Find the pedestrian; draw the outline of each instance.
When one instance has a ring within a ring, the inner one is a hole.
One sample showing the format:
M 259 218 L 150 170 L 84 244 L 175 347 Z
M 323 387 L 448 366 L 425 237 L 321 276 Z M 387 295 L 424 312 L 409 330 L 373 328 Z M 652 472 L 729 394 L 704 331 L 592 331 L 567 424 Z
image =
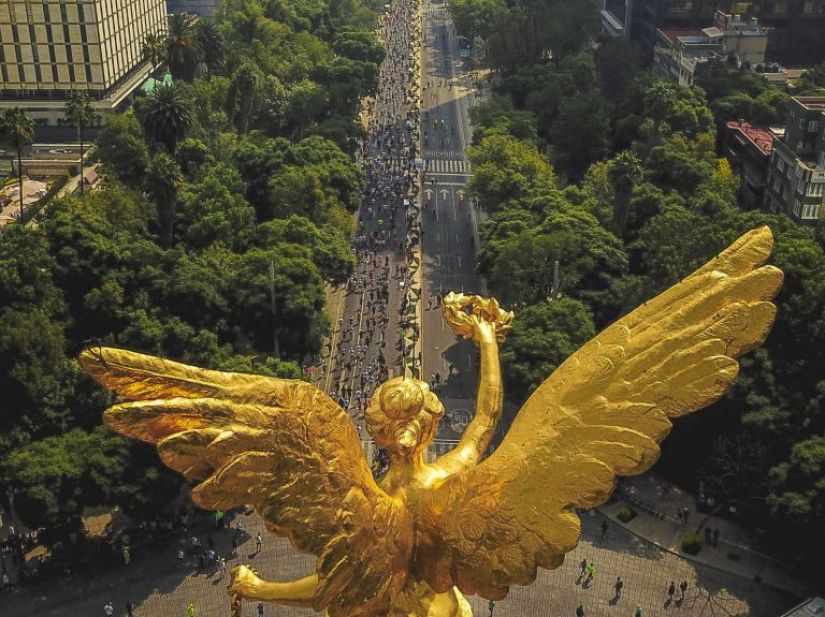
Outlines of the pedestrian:
M 712 533 L 713 539 L 713 545 L 714 547 L 718 547 L 719 535 L 719 530 L 718 528 L 714 528 Z
M 262 602 L 257 603 L 257 613 L 258 617 L 263 617 L 264 615 L 264 606 Z
M 124 545 L 122 549 L 122 555 L 124 563 L 124 565 L 129 565 L 131 560 L 130 551 L 128 545 Z
M 134 606 L 131 602 L 127 602 L 126 605 L 127 617 L 133 617 Z
M 177 553 L 178 560 L 178 564 L 181 566 L 184 564 L 185 554 L 183 549 L 179 549 Z
M 195 607 L 193 603 L 189 602 L 187 606 L 187 617 L 195 617 L 196 612 L 195 611 Z
M 6 589 L 7 588 L 11 586 L 10 578 L 6 572 L 3 572 L 1 577 L 0 575 L 0 590 Z
M 683 520 L 686 525 L 688 522 L 689 514 L 690 512 L 688 507 L 683 508 Z
M 615 594 L 617 598 L 621 596 L 624 584 L 620 576 L 617 576 L 616 582 L 615 582 L 614 586 L 615 590 Z
M 260 532 L 258 532 L 256 536 L 256 553 L 261 551 L 262 546 L 262 536 Z
M 712 537 L 711 530 L 709 527 L 704 527 L 705 544 L 711 547 L 712 543 Z
M 104 605 L 103 609 L 106 616 L 112 616 L 114 612 L 114 607 L 113 602 L 109 601 L 104 604 Z
M 601 523 L 600 529 L 601 531 L 601 537 L 603 540 L 606 539 L 607 532 L 608 530 L 608 524 L 606 520 Z
M 637 604 L 636 611 L 635 609 L 634 617 L 642 617 L 642 610 L 640 606 L 640 605 Z
M 669 598 L 667 602 L 671 602 L 676 589 L 675 582 L 673 581 L 672 580 L 667 590 L 667 594 Z
M 587 566 L 587 560 L 583 558 L 580 564 L 580 575 L 582 575 L 585 573 Z
M 495 602 L 491 599 L 488 604 L 489 613 L 489 617 L 493 617 L 493 614 L 495 606 Z
M 587 566 L 586 570 L 587 574 L 586 581 L 585 579 L 585 584 L 593 580 L 596 572 L 596 568 L 592 560 Z
M 580 603 L 576 609 L 576 616 L 579 617 L 584 617 L 585 615 L 585 611 L 582 604 Z
M 685 593 L 687 589 L 688 585 L 687 581 L 683 579 L 680 583 L 679 588 L 681 593 L 680 598 L 680 600 L 684 600 L 685 596 Z

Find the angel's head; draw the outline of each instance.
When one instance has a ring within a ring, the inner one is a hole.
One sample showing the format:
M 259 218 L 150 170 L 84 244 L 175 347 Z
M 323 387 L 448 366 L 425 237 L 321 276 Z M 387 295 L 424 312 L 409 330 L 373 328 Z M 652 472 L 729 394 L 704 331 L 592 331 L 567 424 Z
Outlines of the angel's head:
M 444 408 L 427 383 L 412 378 L 396 377 L 376 388 L 366 412 L 366 426 L 369 433 L 379 445 L 388 449 L 391 453 L 405 457 L 409 457 L 423 450 L 434 440 L 440 419 L 444 414 Z

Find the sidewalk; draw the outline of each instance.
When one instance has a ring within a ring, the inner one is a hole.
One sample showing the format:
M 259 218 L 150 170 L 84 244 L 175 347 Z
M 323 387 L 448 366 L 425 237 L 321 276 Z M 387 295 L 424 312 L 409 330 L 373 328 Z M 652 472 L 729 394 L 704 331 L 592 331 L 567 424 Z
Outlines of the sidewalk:
M 766 584 L 802 597 L 808 595 L 806 586 L 791 575 L 787 566 L 777 559 L 759 551 L 758 542 L 752 533 L 736 522 L 698 512 L 694 495 L 671 484 L 666 496 L 662 495 L 666 483 L 654 473 L 639 477 L 625 478 L 614 495 L 615 501 L 600 508 L 601 513 L 630 532 L 680 557 Z M 694 532 L 704 539 L 704 527 L 720 530 L 718 548 L 704 544 L 696 556 L 681 551 L 681 537 L 688 532 Z M 637 515 L 626 524 L 616 517 L 621 510 L 630 507 Z M 689 514 L 686 525 L 677 518 L 677 511 L 688 507 Z

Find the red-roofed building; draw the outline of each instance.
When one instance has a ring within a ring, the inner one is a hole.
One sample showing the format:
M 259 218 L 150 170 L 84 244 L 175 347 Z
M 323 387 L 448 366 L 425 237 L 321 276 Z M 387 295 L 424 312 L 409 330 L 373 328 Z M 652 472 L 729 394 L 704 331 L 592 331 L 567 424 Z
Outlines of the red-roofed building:
M 771 153 L 776 136 L 769 130 L 752 125 L 747 122 L 728 121 L 726 127 L 724 153 L 734 171 L 741 177 L 740 199 L 745 207 L 755 209 L 762 206 Z

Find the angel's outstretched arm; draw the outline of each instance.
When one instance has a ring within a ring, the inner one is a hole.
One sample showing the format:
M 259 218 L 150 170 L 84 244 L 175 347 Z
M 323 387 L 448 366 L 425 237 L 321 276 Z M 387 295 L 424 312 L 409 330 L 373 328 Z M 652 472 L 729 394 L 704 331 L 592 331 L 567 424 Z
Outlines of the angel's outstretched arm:
M 436 461 L 436 465 L 448 475 L 475 466 L 489 445 L 501 416 L 503 405 L 503 391 L 499 357 L 499 339 L 503 340 L 513 314 L 502 312 L 495 300 L 487 300 L 475 297 L 457 299 L 458 304 L 470 300 L 474 306 L 474 314 L 467 316 L 468 338 L 472 339 L 479 347 L 481 364 L 479 385 L 477 395 L 475 415 L 466 428 L 456 448 Z M 452 316 L 445 310 L 453 328 L 460 334 L 464 333 L 456 324 L 455 312 Z
M 250 601 L 276 602 L 283 605 L 307 608 L 312 608 L 319 577 L 315 574 L 297 580 L 285 582 L 271 582 L 260 578 L 250 569 L 246 566 L 239 566 L 233 569 L 229 591 L 231 595 Z

